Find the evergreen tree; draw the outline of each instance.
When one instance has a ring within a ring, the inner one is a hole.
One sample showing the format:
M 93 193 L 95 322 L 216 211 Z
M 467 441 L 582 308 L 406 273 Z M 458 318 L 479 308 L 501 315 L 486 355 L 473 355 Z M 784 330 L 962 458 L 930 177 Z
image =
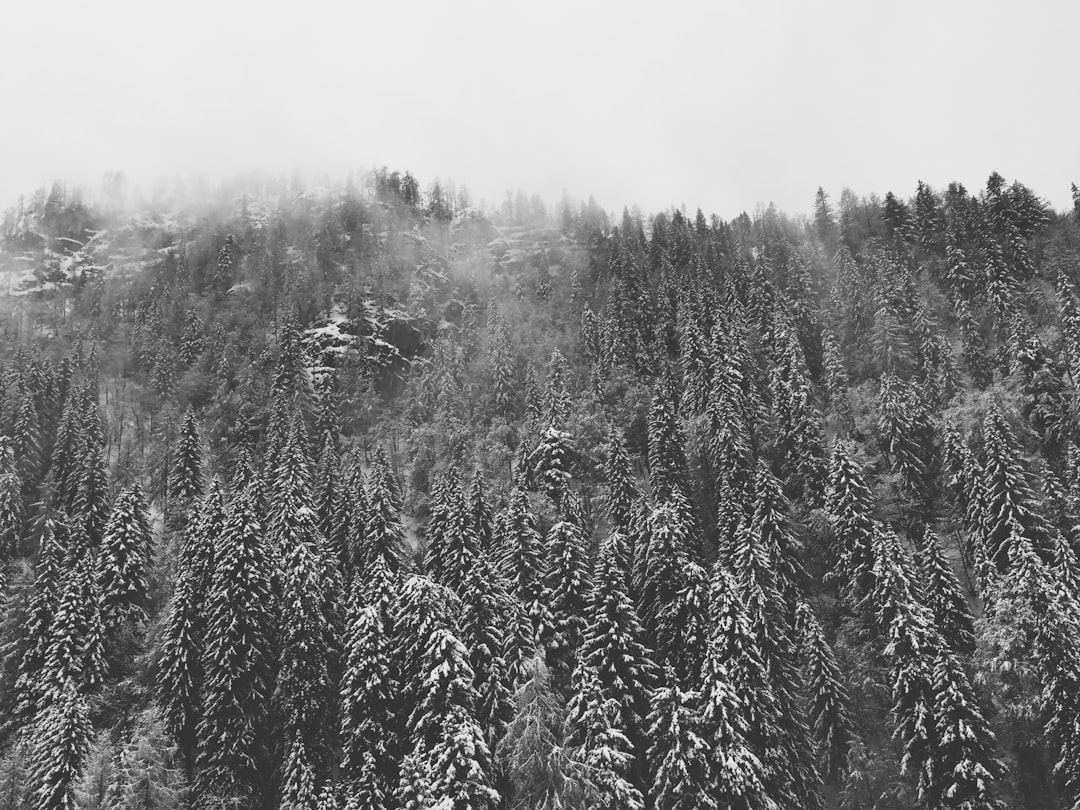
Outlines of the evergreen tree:
M 397 783 L 396 755 L 398 750 L 396 707 L 396 685 L 392 670 L 392 645 L 385 618 L 379 608 L 365 603 L 358 592 L 351 597 L 345 641 L 346 664 L 341 685 L 341 714 L 342 772 L 355 793 L 369 796 L 372 802 L 392 789 Z
M 529 456 L 528 465 L 541 491 L 549 497 L 557 506 L 561 506 L 569 486 L 572 448 L 570 434 L 553 426 L 549 426 L 544 430 L 536 447 Z
M 127 488 L 117 499 L 109 518 L 97 557 L 99 586 L 102 596 L 102 619 L 108 632 L 112 632 L 122 624 L 130 622 L 137 625 L 147 620 L 148 582 L 152 560 L 151 546 L 152 540 L 145 501 L 138 483 Z
M 849 699 L 840 668 L 814 613 L 806 602 L 799 601 L 796 611 L 796 632 L 799 638 L 806 675 L 806 681 L 809 698 L 807 710 L 818 743 L 823 766 L 823 772 L 832 782 L 838 778 L 846 763 L 853 735 L 853 720 L 849 712 Z
M 94 566 L 93 555 L 88 551 L 78 556 L 70 555 L 62 576 L 58 600 L 49 631 L 49 641 L 41 675 L 45 701 L 49 704 L 62 689 L 70 682 L 84 693 L 100 685 L 105 669 L 101 594 L 93 574 Z
M 609 430 L 607 450 L 604 469 L 606 486 L 605 512 L 612 530 L 627 533 L 631 530 L 635 510 L 635 505 L 639 497 L 630 462 L 624 443 L 618 430 L 613 425 Z
M 681 689 L 677 684 L 674 671 L 667 669 L 664 685 L 654 693 L 652 710 L 649 719 L 649 764 L 653 777 L 649 797 L 655 810 L 716 810 L 719 806 L 712 792 L 711 744 L 702 713 L 701 696 L 698 691 Z
M 581 666 L 588 669 L 605 699 L 613 700 L 619 714 L 619 727 L 627 737 L 638 763 L 627 769 L 630 779 L 639 789 L 643 787 L 647 746 L 646 736 L 650 694 L 656 683 L 657 671 L 650 652 L 641 641 L 644 633 L 626 589 L 626 574 L 620 565 L 617 538 L 609 536 L 601 545 L 597 566 L 590 621 L 585 631 L 581 654 Z
M 916 779 L 919 798 L 930 798 L 935 780 L 935 750 L 937 743 L 933 681 L 934 660 L 941 641 L 933 625 L 934 618 L 930 609 L 919 600 L 910 580 L 910 565 L 895 534 L 882 528 L 875 537 L 875 591 L 870 595 L 877 612 L 877 621 L 886 633 L 885 654 L 890 662 L 893 704 L 892 713 L 896 727 L 894 736 L 902 746 L 901 772 Z
M 545 638 L 548 649 L 548 661 L 558 684 L 563 675 L 569 675 L 582 643 L 587 622 L 586 614 L 592 597 L 592 580 L 582 531 L 574 522 L 564 519 L 551 526 L 546 541 L 548 566 L 544 580 L 545 591 L 549 594 L 551 625 Z
M 951 564 L 945 555 L 934 533 L 928 530 L 924 534 L 919 549 L 918 560 L 928 604 L 934 616 L 934 625 L 943 640 L 956 655 L 969 657 L 975 650 L 975 640 L 973 618 L 965 596 Z
M 198 426 L 193 410 L 189 408 L 185 413 L 177 440 L 174 460 L 170 469 L 169 488 L 169 496 L 183 505 L 190 505 L 203 494 L 203 465 L 201 443 Z
M 461 639 L 469 651 L 469 662 L 474 674 L 474 686 L 477 696 L 475 714 L 489 747 L 500 739 L 513 712 L 513 702 L 509 686 L 508 668 L 504 654 L 507 639 L 503 624 L 504 607 L 509 597 L 502 589 L 486 557 L 482 555 L 473 559 L 467 571 L 462 592 Z
M 825 509 L 830 519 L 835 538 L 837 563 L 834 576 L 839 580 L 839 586 L 851 609 L 861 605 L 874 587 L 874 559 L 873 542 L 875 530 L 872 495 L 853 456 L 852 445 L 838 440 L 834 446 L 829 475 Z
M 368 496 L 369 509 L 364 522 L 364 545 L 358 565 L 359 570 L 366 570 L 375 563 L 376 559 L 382 560 L 393 573 L 401 570 L 404 551 L 404 528 L 401 521 L 401 501 L 396 482 L 385 455 L 380 452 L 372 471 L 372 478 Z
M 35 724 L 30 762 L 30 807 L 34 810 L 73 810 L 77 807 L 73 794 L 73 788 L 88 754 L 92 729 L 87 702 L 74 681 L 66 680 L 58 689 L 54 699 Z
M 1052 543 L 1048 528 L 1042 519 L 1010 426 L 998 407 L 994 406 L 987 412 L 983 426 L 985 457 L 982 479 L 983 489 L 979 543 L 982 555 L 988 565 L 1001 574 L 1007 570 L 1011 553 L 1011 545 L 1018 531 L 1045 561 L 1050 560 Z
M 302 746 L 305 767 L 310 768 L 318 780 L 323 776 L 330 745 L 329 729 L 333 684 L 331 680 L 331 652 L 327 647 L 331 634 L 330 622 L 325 611 L 325 599 L 319 546 L 298 540 L 292 547 L 284 561 L 281 633 L 281 664 L 277 687 L 277 696 L 287 737 Z
M 1002 767 L 993 754 L 994 737 L 973 698 L 973 693 L 964 670 L 952 652 L 941 646 L 934 660 L 933 679 L 936 743 L 934 754 L 934 784 L 928 805 L 948 808 L 991 809 L 998 805 L 993 799 L 995 781 Z
M 279 807 L 283 810 L 318 810 L 318 790 L 316 777 L 305 750 L 302 732 L 298 729 L 292 740 L 285 766 L 281 799 Z
M 510 493 L 506 515 L 502 523 L 502 556 L 499 562 L 500 574 L 508 584 L 510 594 L 518 600 L 528 621 L 528 628 L 523 632 L 518 624 L 515 630 L 516 642 L 520 648 L 531 648 L 545 631 L 551 621 L 548 607 L 549 599 L 545 586 L 545 573 L 543 539 L 536 527 L 536 518 L 530 510 L 527 493 L 522 486 L 515 484 Z
M 273 675 L 273 654 L 274 606 L 271 600 L 271 556 L 256 515 L 255 496 L 250 487 L 234 495 L 225 526 L 215 551 L 215 567 L 207 606 L 208 624 L 203 664 L 205 675 L 204 709 L 198 735 L 205 743 L 200 750 L 200 783 L 212 795 L 250 800 L 258 793 L 258 776 L 262 767 L 263 727 Z
M 49 653 L 54 616 L 58 608 L 64 582 L 63 558 L 67 539 L 67 526 L 49 517 L 43 521 L 36 567 L 33 592 L 30 598 L 24 632 L 28 643 L 20 658 L 15 686 L 18 699 L 15 715 L 27 724 L 43 704 L 45 689 L 41 674 Z
M 578 740 L 574 756 L 582 769 L 589 806 L 604 810 L 616 810 L 620 808 L 639 810 L 644 806 L 643 794 L 634 784 L 634 760 L 633 747 L 622 729 L 620 708 L 615 698 L 605 696 L 595 675 L 588 667 L 580 667 L 575 673 L 575 687 L 570 710 L 573 739 Z

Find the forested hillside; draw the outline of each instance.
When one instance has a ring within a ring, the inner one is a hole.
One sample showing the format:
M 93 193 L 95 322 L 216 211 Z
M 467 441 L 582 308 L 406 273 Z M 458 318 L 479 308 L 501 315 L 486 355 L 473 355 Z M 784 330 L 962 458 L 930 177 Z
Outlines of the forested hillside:
M 129 199 L 118 176 L 94 200 L 56 185 L 9 208 L 0 224 L 0 342 L 0 808 L 316 810 L 526 808 L 765 810 L 845 808 L 1080 808 L 1080 211 L 1054 212 L 1028 187 L 992 174 L 983 190 L 915 188 L 875 197 L 818 193 L 810 220 L 766 209 L 728 221 L 678 211 L 610 219 L 598 205 L 510 197 L 498 211 L 470 205 L 467 193 L 384 170 L 329 188 L 249 176 L 212 190 Z

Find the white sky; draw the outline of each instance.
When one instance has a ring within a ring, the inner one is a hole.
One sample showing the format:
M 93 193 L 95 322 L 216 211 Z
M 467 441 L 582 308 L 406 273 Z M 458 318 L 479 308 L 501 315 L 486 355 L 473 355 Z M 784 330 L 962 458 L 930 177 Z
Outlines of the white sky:
M 193 2 L 75 2 L 16 0 L 4 8 L 0 37 L 0 207 L 56 176 L 97 186 L 105 170 L 121 169 L 139 183 L 162 175 L 201 173 L 210 178 L 248 169 L 344 172 L 372 164 L 412 171 L 425 185 L 436 176 L 468 185 L 474 197 L 499 201 L 508 188 L 537 192 L 553 204 L 565 190 L 580 200 L 591 194 L 611 212 L 636 203 L 648 212 L 680 203 L 728 218 L 770 200 L 791 213 L 807 211 L 820 184 L 836 199 L 845 185 L 861 194 L 895 192 L 909 197 L 920 178 L 939 189 L 953 179 L 980 189 L 992 170 L 1025 183 L 1061 210 L 1069 205 L 1069 183 L 1080 182 L 1079 2 L 1029 2 L 758 2 L 517 2 L 385 0 L 378 2 Z

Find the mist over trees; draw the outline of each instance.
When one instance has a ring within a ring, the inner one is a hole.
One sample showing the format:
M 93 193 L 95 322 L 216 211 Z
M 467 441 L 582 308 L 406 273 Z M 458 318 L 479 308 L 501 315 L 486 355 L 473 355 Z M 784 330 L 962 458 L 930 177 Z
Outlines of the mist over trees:
M 771 207 L 727 221 L 677 210 L 611 218 L 593 201 L 548 206 L 523 192 L 482 210 L 463 187 L 385 169 L 330 187 L 251 177 L 172 199 L 164 193 L 134 202 L 119 175 L 94 199 L 59 184 L 20 200 L 0 220 L 0 342 L 0 808 L 43 810 L 475 808 L 717 808 L 1078 808 L 1080 796 L 1080 209 L 1054 213 L 1032 189 L 992 173 L 983 189 L 918 187 L 866 198 L 817 190 L 810 217 L 789 217 Z

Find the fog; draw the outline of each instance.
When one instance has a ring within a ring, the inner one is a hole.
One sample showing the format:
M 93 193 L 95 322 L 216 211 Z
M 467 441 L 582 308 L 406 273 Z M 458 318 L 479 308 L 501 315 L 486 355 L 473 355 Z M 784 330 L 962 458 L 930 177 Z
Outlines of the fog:
M 8 3 L 0 39 L 0 207 L 55 177 L 96 187 L 105 171 L 120 170 L 144 186 L 163 176 L 199 174 L 210 180 L 249 169 L 332 173 L 379 165 L 412 172 L 423 182 L 450 178 L 493 205 L 517 187 L 555 202 L 564 192 L 614 211 L 637 204 L 647 211 L 682 204 L 727 218 L 770 201 L 791 212 L 808 211 L 819 184 L 837 198 L 841 190 L 911 195 L 919 178 L 938 188 L 955 179 L 978 189 L 992 170 L 1025 183 L 1060 209 L 1069 205 L 1069 182 L 1080 181 L 1075 45 L 1080 9 L 1076 2 L 738 3 L 393 3 L 141 2 L 35 3 Z

